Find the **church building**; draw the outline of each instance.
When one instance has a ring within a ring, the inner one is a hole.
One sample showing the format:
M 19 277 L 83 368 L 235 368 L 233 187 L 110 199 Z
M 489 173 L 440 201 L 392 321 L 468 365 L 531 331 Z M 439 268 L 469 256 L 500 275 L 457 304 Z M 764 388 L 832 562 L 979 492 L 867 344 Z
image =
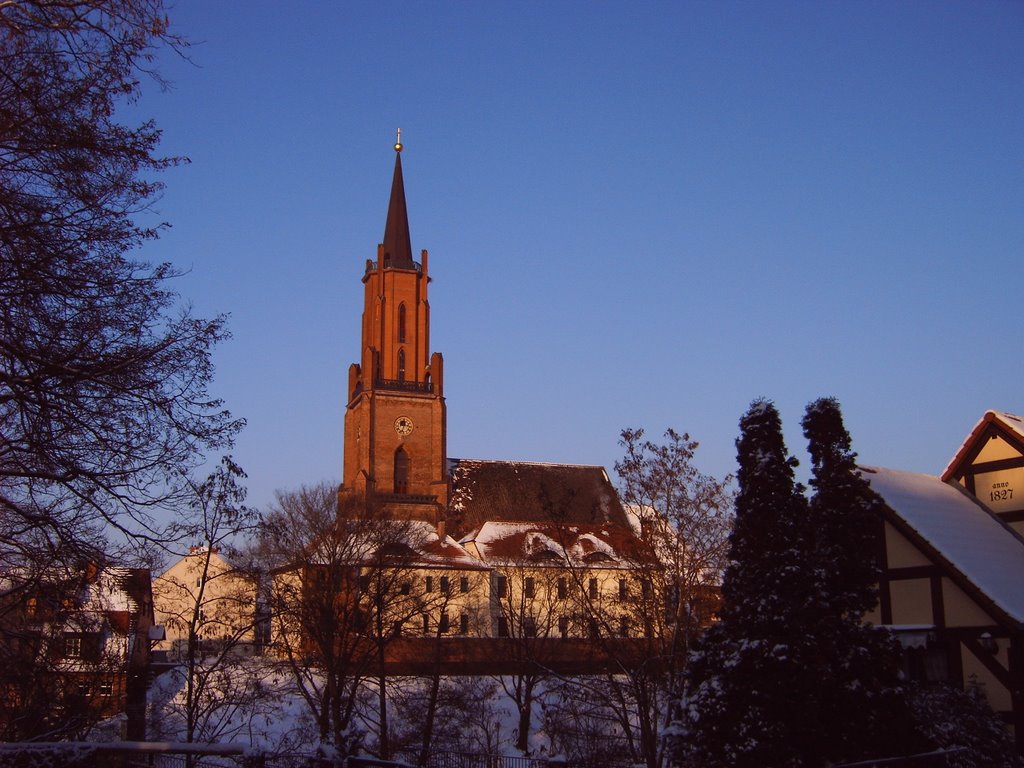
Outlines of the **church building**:
M 501 637 L 520 633 L 567 638 L 587 633 L 577 609 L 569 610 L 570 581 L 575 581 L 590 599 L 616 598 L 625 609 L 627 572 L 634 581 L 642 547 L 608 474 L 602 467 L 510 461 L 470 460 L 448 457 L 443 355 L 431 349 L 428 252 L 413 256 L 407 210 L 399 135 L 383 239 L 374 259 L 365 261 L 359 361 L 350 365 L 346 395 L 343 480 L 339 493 L 339 517 L 371 511 L 384 519 L 410 521 L 431 534 L 418 537 L 420 581 L 437 589 L 439 584 L 481 585 L 479 593 L 461 597 L 459 617 L 424 617 L 423 633 L 437 622 L 453 634 L 470 632 L 478 637 Z M 513 616 L 500 603 L 528 596 L 529 601 L 544 600 L 548 608 L 531 612 L 525 602 Z M 618 630 L 630 624 L 613 610 Z M 507 571 L 514 562 L 519 567 L 514 578 Z
M 349 368 L 345 423 L 342 497 L 356 495 L 384 506 L 393 517 L 427 521 L 457 537 L 466 536 L 488 521 L 518 521 L 542 526 L 554 516 L 582 525 L 629 528 L 627 516 L 603 467 L 499 461 L 467 461 L 448 457 L 442 354 L 430 351 L 430 321 L 428 252 L 421 251 L 419 261 L 413 259 L 401 160 L 402 143 L 395 143 L 396 157 L 383 241 L 378 247 L 376 260 L 367 260 L 362 279 L 364 286 L 360 361 Z

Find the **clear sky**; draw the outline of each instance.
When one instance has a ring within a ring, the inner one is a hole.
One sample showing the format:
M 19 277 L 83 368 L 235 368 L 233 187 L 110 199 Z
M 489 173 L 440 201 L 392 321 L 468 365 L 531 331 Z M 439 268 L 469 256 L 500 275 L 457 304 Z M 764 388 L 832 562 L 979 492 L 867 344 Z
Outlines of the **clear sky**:
M 170 11 L 172 25 L 194 42 L 190 63 L 164 56 L 169 93 L 150 87 L 131 113 L 158 119 L 166 152 L 188 154 L 192 164 L 168 173 L 159 214 L 174 226 L 142 255 L 190 269 L 177 286 L 201 315 L 229 312 L 234 338 L 218 349 L 216 393 L 249 422 L 233 453 L 250 474 L 251 502 L 263 506 L 275 489 L 340 477 L 346 368 L 358 358 L 363 266 L 382 238 L 398 127 L 403 129 L 405 182 L 414 252 L 430 250 L 433 349 L 445 354 L 450 456 L 613 465 L 622 427 L 643 425 L 654 436 L 670 425 L 702 441 L 697 463 L 715 475 L 734 471 L 737 420 L 754 397 L 769 396 L 782 411 L 790 449 L 804 459 L 799 423 L 805 403 L 823 394 L 839 397 L 862 462 L 938 474 L 986 408 L 1024 413 L 1024 334 L 1018 292 L 1024 284 L 1024 8 L 1021 2 L 519 2 L 293 2 L 180 0 Z

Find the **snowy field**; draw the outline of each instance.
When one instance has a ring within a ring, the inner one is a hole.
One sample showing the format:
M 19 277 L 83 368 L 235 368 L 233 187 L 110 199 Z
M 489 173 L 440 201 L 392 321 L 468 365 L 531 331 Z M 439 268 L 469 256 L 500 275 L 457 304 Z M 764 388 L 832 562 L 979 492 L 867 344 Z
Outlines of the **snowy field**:
M 621 723 L 622 712 L 615 711 L 604 694 L 607 678 L 545 679 L 539 683 L 532 708 L 526 752 L 516 749 L 520 717 L 514 696 L 517 680 L 513 677 L 441 677 L 430 739 L 430 751 L 548 758 L 569 756 L 593 765 L 627 765 L 630 761 Z M 235 661 L 198 698 L 195 741 L 241 743 L 275 758 L 274 765 L 287 765 L 289 757 L 299 758 L 316 753 L 321 744 L 316 719 L 286 663 L 272 658 L 258 657 Z M 387 729 L 390 755 L 413 760 L 422 747 L 432 678 L 390 677 L 385 680 Z M 155 678 L 149 692 L 149 739 L 164 741 L 186 741 L 187 682 L 180 666 Z M 377 680 L 368 680 L 360 686 L 351 725 L 345 737 L 361 753 L 381 755 L 381 708 Z

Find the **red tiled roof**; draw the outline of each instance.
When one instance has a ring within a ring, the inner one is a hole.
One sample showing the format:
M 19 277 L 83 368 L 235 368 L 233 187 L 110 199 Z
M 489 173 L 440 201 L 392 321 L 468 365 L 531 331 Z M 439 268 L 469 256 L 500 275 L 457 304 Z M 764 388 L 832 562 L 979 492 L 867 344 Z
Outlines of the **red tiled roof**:
M 598 466 L 529 463 L 523 462 L 449 459 L 451 490 L 447 520 L 453 532 L 462 535 L 479 528 L 487 521 L 512 521 L 596 526 L 604 523 L 629 529 L 627 518 L 616 492 L 603 468 Z

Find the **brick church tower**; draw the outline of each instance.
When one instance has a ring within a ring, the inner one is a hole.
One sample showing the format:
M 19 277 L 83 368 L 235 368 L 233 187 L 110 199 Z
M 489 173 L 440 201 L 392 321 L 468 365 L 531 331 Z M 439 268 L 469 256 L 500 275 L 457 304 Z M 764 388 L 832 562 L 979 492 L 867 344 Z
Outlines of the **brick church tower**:
M 413 261 L 405 197 L 399 131 L 393 179 L 383 241 L 377 248 L 377 259 L 366 261 L 360 362 L 350 365 L 345 420 L 343 483 L 339 496 L 343 506 L 346 499 L 364 500 L 394 517 L 441 522 L 447 505 L 448 479 L 446 460 L 446 412 L 443 394 L 443 363 L 441 353 L 429 353 L 428 253 L 423 249 L 420 262 Z

